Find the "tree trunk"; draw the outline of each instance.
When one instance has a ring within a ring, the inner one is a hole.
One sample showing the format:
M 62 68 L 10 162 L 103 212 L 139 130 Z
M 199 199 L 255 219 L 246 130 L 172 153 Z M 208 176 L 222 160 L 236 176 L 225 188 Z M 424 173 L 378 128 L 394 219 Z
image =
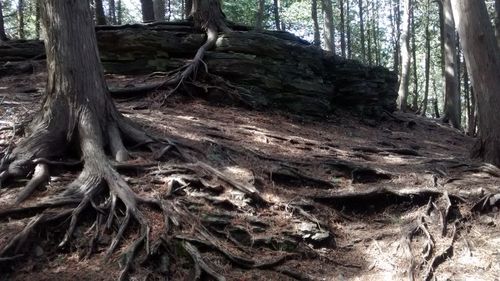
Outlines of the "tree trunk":
M 393 23 L 392 24 L 392 35 L 394 46 L 394 54 L 393 63 L 394 61 L 393 67 L 394 71 L 399 74 L 400 72 L 400 63 L 401 49 L 400 40 L 401 36 L 400 27 L 401 20 L 400 19 L 400 0 L 395 0 L 396 2 L 393 9 L 390 10 L 391 13 L 393 13 L 392 18 Z
M 416 41 L 415 36 L 416 36 L 414 11 L 415 7 L 415 2 L 413 2 L 413 4 L 410 10 L 411 10 L 410 14 L 411 20 L 410 18 L 411 26 L 411 40 L 412 45 L 411 50 L 412 48 L 413 81 L 413 90 L 412 107 L 412 111 L 417 112 L 418 110 L 418 99 L 419 95 L 418 80 L 418 72 L 416 56 Z
M 456 39 L 455 24 L 451 8 L 451 0 L 443 0 L 443 8 L 444 24 L 443 33 L 444 51 L 445 73 L 445 98 L 443 122 L 450 122 L 454 128 L 460 129 L 460 98 L 458 90 L 457 64 L 456 47 Z
M 0 41 L 4 41 L 8 40 L 8 37 L 6 36 L 5 29 L 4 21 L 3 10 L 2 1 L 0 1 Z
M 317 11 L 317 0 L 312 0 L 311 11 L 311 15 L 313 22 L 314 39 L 313 44 L 316 46 L 320 46 L 321 44 L 320 34 L 319 27 Z
M 118 25 L 122 25 L 123 19 L 123 11 L 122 0 L 118 0 L 116 10 L 116 24 Z
M 373 21 L 375 22 L 374 27 L 374 33 L 375 53 L 375 63 L 376 65 L 380 65 L 382 64 L 381 59 L 381 55 L 380 34 L 380 24 L 379 15 L 380 17 L 378 6 L 380 1 L 376 0 L 372 3 L 372 10 L 375 11 L 375 15 Z
M 103 4 L 102 0 L 95 0 L 95 5 L 96 21 L 97 25 L 106 25 L 106 17 L 104 11 Z
M 345 39 L 346 25 L 345 15 L 344 12 L 345 12 L 344 5 L 344 1 L 346 0 L 340 0 L 339 4 L 340 14 L 340 34 L 341 52 L 341 56 L 344 58 L 346 58 L 346 37 Z M 348 3 L 349 0 L 347 0 Z
M 433 79 L 433 95 L 432 104 L 434 113 L 434 117 L 438 119 L 440 118 L 439 108 L 438 103 L 438 97 L 437 92 L 436 81 L 437 80 Z
M 365 48 L 365 35 L 363 13 L 363 0 L 358 0 L 359 19 L 360 31 L 360 35 L 361 55 L 361 59 L 359 59 L 363 62 L 365 62 L 366 53 Z
M 40 39 L 40 12 L 41 14 L 40 7 L 40 3 L 39 1 L 35 1 L 35 37 L 36 39 Z
M 321 0 L 323 13 L 324 23 L 324 30 L 325 48 L 326 50 L 331 52 L 335 55 L 335 34 L 333 20 L 333 13 L 332 4 L 331 0 Z
M 261 31 L 263 28 L 264 11 L 265 7 L 265 0 L 259 0 L 259 3 L 257 12 L 256 16 L 255 29 L 259 31 Z M 314 1 L 316 0 L 312 0 Z
M 401 34 L 402 47 L 401 52 L 402 57 L 401 64 L 401 69 L 400 84 L 398 94 L 398 106 L 400 110 L 405 111 L 407 110 L 407 104 L 409 88 L 410 57 L 409 48 L 410 38 L 409 34 L 410 16 L 409 16 L 411 1 L 409 0 L 404 0 L 403 3 L 404 7 L 403 22 L 403 28 Z
M 153 0 L 141 0 L 141 5 L 143 22 L 150 22 L 154 21 L 154 9 Z
M 500 49 L 500 0 L 495 0 L 495 24 L 496 34 L 497 44 L 499 47 Z
M 25 39 L 25 31 L 24 12 L 24 0 L 18 0 L 17 14 L 18 18 L 18 35 L 20 39 Z
M 154 15 L 155 21 L 164 21 L 166 12 L 165 0 L 153 0 L 154 4 Z
M 109 0 L 109 19 L 110 23 L 114 25 L 115 24 L 117 24 L 116 9 L 116 5 L 115 0 Z
M 276 30 L 281 30 L 280 12 L 280 0 L 274 0 L 273 10 L 274 14 L 275 26 Z
M 468 70 L 472 78 L 472 82 L 477 99 L 478 106 L 479 128 L 479 140 L 474 150 L 474 155 L 482 157 L 484 161 L 500 166 L 500 114 L 498 114 L 498 106 L 500 103 L 500 81 L 499 77 L 500 69 L 500 49 L 495 40 L 494 31 L 489 19 L 487 10 L 484 1 L 464 1 L 452 0 L 451 3 L 453 10 L 453 14 L 457 20 L 458 24 L 458 29 L 465 58 Z
M 373 41 L 372 32 L 373 28 L 372 21 L 372 16 L 370 12 L 370 9 L 367 2 L 366 15 L 366 26 L 367 46 L 367 59 L 368 65 L 372 65 L 373 63 L 372 58 L 373 60 L 372 51 L 372 39 Z
M 351 17 L 350 0 L 347 0 L 346 3 L 346 19 L 347 17 L 346 24 L 346 30 L 347 50 L 347 57 L 348 59 L 352 59 L 352 50 L 351 31 Z
M 430 23 L 430 0 L 427 0 L 426 7 L 425 30 L 425 47 L 426 51 L 425 62 L 425 84 L 424 95 L 421 113 L 423 117 L 424 116 L 426 115 L 428 103 L 429 87 L 430 68 L 431 50 L 430 39 L 431 41 L 430 35 L 430 31 L 429 27 Z

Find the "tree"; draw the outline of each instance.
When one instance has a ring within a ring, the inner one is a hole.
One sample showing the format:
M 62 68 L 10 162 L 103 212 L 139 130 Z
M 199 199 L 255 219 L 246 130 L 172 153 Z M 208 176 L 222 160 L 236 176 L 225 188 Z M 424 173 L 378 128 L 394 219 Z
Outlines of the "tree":
M 400 84 L 398 94 L 398 99 L 397 101 L 399 109 L 406 112 L 407 107 L 407 103 L 409 88 L 410 57 L 409 49 L 410 41 L 409 31 L 411 2 L 410 0 L 404 0 L 403 3 L 404 14 L 403 15 L 403 28 L 401 34 L 402 47 L 401 50 L 401 67 Z
M 274 0 L 273 3 L 273 8 L 274 16 L 275 26 L 276 30 L 281 30 L 280 10 L 280 0 Z
M 0 41 L 4 41 L 8 40 L 8 38 L 5 32 L 4 18 L 3 14 L 3 10 L 2 1 L 0 1 Z
M 321 44 L 320 34 L 319 27 L 317 9 L 318 9 L 317 4 L 317 0 L 312 0 L 311 3 L 311 15 L 313 22 L 313 29 L 314 37 L 313 44 L 316 46 L 320 46 Z
M 141 4 L 142 16 L 143 22 L 149 22 L 154 21 L 155 17 L 154 13 L 154 9 L 153 0 L 141 0 Z
M 346 35 L 345 37 L 346 29 L 345 11 L 344 6 L 344 0 L 340 0 L 339 4 L 340 14 L 340 37 L 341 49 L 341 53 L 342 57 L 346 58 Z M 346 1 L 349 2 L 349 0 Z
M 495 26 L 496 32 L 497 44 L 500 48 L 500 0 L 495 0 Z
M 265 0 L 259 0 L 259 4 L 256 16 L 255 26 L 256 30 L 262 30 L 263 26 L 264 13 L 265 5 Z
M 351 16 L 350 1 L 348 0 L 346 2 L 346 31 L 347 57 L 348 59 L 352 59 L 352 51 L 351 32 L 351 23 L 350 25 L 351 20 Z
M 325 48 L 326 50 L 331 52 L 335 55 L 335 32 L 333 20 L 333 15 L 332 4 L 331 0 L 321 0 L 323 13 L 324 25 L 324 30 Z
M 400 40 L 401 36 L 400 25 L 401 22 L 400 17 L 400 0 L 395 0 L 397 3 L 392 3 L 393 0 L 390 0 L 391 5 L 394 5 L 393 9 L 390 9 L 391 15 L 392 38 L 394 47 L 393 46 L 394 51 L 393 58 L 393 69 L 396 73 L 400 73 L 400 63 L 401 49 Z
M 109 16 L 109 20 L 111 24 L 115 24 L 117 23 L 116 14 L 116 5 L 115 0 L 109 0 L 109 7 L 108 12 Z
M 500 114 L 498 114 L 498 106 L 500 103 L 500 81 L 499 77 L 500 69 L 500 48 L 496 43 L 493 28 L 489 20 L 488 13 L 484 1 L 469 1 L 451 0 L 453 15 L 456 19 L 467 68 L 472 78 L 472 83 L 477 99 L 478 107 L 479 129 L 479 138 L 473 150 L 473 155 L 480 157 L 485 161 L 495 165 L 500 166 Z
M 103 4 L 102 0 L 95 0 L 95 5 L 96 19 L 96 23 L 99 25 L 106 25 L 106 17 L 104 11 Z
M 431 39 L 429 26 L 430 24 L 430 0 L 426 0 L 426 10 L 425 15 L 426 13 L 425 24 L 425 68 L 424 72 L 425 78 L 424 95 L 421 112 L 422 116 L 425 116 L 427 111 L 428 103 L 430 75 L 430 71 L 431 49 L 431 42 L 430 44 Z
M 156 21 L 164 21 L 165 19 L 165 13 L 166 11 L 165 0 L 154 0 L 154 17 Z
M 457 61 L 456 50 L 456 39 L 455 24 L 451 8 L 451 0 L 443 0 L 443 29 L 442 38 L 444 45 L 444 61 L 445 67 L 444 71 L 445 83 L 445 100 L 443 122 L 450 122 L 454 128 L 460 129 L 461 125 L 460 114 L 460 97 L 458 89 Z
M 25 30 L 24 11 L 24 0 L 18 0 L 17 14 L 18 20 L 18 35 L 20 39 L 25 39 Z
M 411 49 L 412 54 L 413 82 L 413 87 L 412 110 L 415 112 L 419 111 L 418 110 L 418 98 L 419 94 L 418 83 L 418 74 L 417 59 L 416 52 L 417 54 L 416 37 L 415 20 L 414 11 L 416 7 L 415 3 L 415 1 L 410 10 L 410 14 L 411 36 L 411 45 L 412 45 Z
M 365 48 L 365 33 L 364 28 L 363 9 L 363 0 L 358 0 L 358 6 L 360 30 L 360 35 L 361 55 L 361 61 L 364 62 L 365 62 L 366 53 Z

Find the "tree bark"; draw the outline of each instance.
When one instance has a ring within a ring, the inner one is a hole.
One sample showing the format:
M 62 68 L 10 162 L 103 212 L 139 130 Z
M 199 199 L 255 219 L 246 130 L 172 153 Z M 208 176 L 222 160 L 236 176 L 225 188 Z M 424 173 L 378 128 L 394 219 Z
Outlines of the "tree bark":
M 314 40 L 313 43 L 314 46 L 321 46 L 321 38 L 319 32 L 318 13 L 318 1 L 316 0 L 312 0 L 311 3 L 311 17 L 313 21 Z
M 412 52 L 413 78 L 413 90 L 412 107 L 412 111 L 417 112 L 418 110 L 418 99 L 419 95 L 418 72 L 416 52 L 416 42 L 415 35 L 416 37 L 415 22 L 414 10 L 416 5 L 415 1 L 410 10 L 411 10 L 410 14 L 411 20 L 410 18 L 411 26 L 411 41 L 412 46 L 411 48 Z
M 275 26 L 276 30 L 281 30 L 280 10 L 280 0 L 274 0 L 273 3 L 273 10 L 274 14 Z
M 164 21 L 166 12 L 165 0 L 154 0 L 154 17 L 156 21 Z
M 24 12 L 24 0 L 18 0 L 17 14 L 18 18 L 18 35 L 20 39 L 25 39 L 25 31 Z
M 110 23 L 114 25 L 115 24 L 117 24 L 117 18 L 116 5 L 115 0 L 109 0 L 109 11 L 108 9 L 109 19 Z
M 319 27 L 317 10 L 318 10 L 317 4 L 317 0 L 312 0 L 311 3 L 311 15 L 313 22 L 313 26 L 314 38 L 313 45 L 318 46 L 322 45 L 321 44 L 320 34 Z
M 499 47 L 500 49 L 500 0 L 495 0 L 495 24 L 496 34 L 497 44 Z
M 123 19 L 123 11 L 122 0 L 118 0 L 116 10 L 116 24 L 118 25 L 122 25 Z
M 97 25 L 106 25 L 106 17 L 104 11 L 103 4 L 102 0 L 95 0 L 95 5 L 96 21 Z
M 265 0 L 259 0 L 259 3 L 257 12 L 256 16 L 255 29 L 259 31 L 263 29 L 264 10 L 265 8 Z
M 40 22 L 40 12 L 41 14 L 40 7 L 40 3 L 39 1 L 35 1 L 35 37 L 36 39 L 40 39 L 40 29 L 41 31 Z
M 395 72 L 399 74 L 400 72 L 400 63 L 401 49 L 400 40 L 401 36 L 400 27 L 401 20 L 400 19 L 400 0 L 395 0 L 396 2 L 393 9 L 389 9 L 392 14 L 392 35 L 394 47 L 393 68 Z M 391 0 L 391 4 L 392 4 L 392 0 Z
M 341 52 L 341 56 L 344 58 L 346 58 L 346 37 L 345 39 L 346 25 L 345 15 L 344 2 L 346 0 L 340 0 L 339 2 L 340 16 L 340 36 Z M 347 0 L 348 3 L 349 0 Z
M 367 61 L 369 66 L 373 65 L 373 54 L 372 45 L 373 37 L 372 30 L 373 32 L 372 17 L 373 19 L 372 14 L 370 10 L 369 3 L 367 3 L 366 12 L 366 27 L 367 47 Z
M 430 70 L 431 48 L 430 42 L 431 40 L 430 35 L 430 31 L 429 27 L 430 23 L 430 0 L 427 0 L 426 7 L 425 30 L 425 48 L 426 52 L 425 61 L 425 81 L 424 96 L 422 106 L 421 115 L 424 116 L 426 115 L 428 105 L 429 87 Z
M 495 41 L 494 31 L 489 19 L 487 10 L 484 1 L 464 1 L 452 0 L 451 5 L 453 10 L 453 14 L 457 21 L 459 34 L 461 39 L 461 44 L 464 54 L 468 70 L 472 78 L 473 87 L 476 94 L 478 105 L 479 131 L 479 139 L 473 151 L 473 155 L 482 157 L 483 160 L 498 166 L 500 165 L 500 114 L 498 114 L 498 106 L 500 103 L 500 81 L 499 77 L 500 69 L 500 49 Z
M 141 0 L 141 5 L 143 22 L 150 22 L 154 21 L 155 18 L 154 13 L 154 9 L 153 0 Z
M 326 50 L 331 52 L 335 55 L 335 32 L 333 20 L 333 13 L 332 4 L 331 0 L 321 0 L 323 13 L 324 23 L 324 30 L 325 48 Z
M 401 62 L 401 67 L 400 84 L 398 94 L 398 106 L 400 110 L 405 111 L 407 110 L 407 104 L 409 88 L 410 56 L 409 50 L 410 40 L 409 32 L 410 18 L 409 14 L 410 10 L 411 0 L 404 0 L 403 3 L 404 14 L 403 15 L 403 28 L 401 34 L 401 38 L 402 44 L 401 53 L 402 57 Z
M 352 50 L 351 31 L 351 25 L 350 23 L 351 17 L 350 0 L 347 0 L 346 3 L 346 19 L 347 17 L 346 24 L 346 30 L 347 50 L 347 57 L 348 59 L 352 59 Z
M 460 98 L 458 90 L 457 64 L 456 47 L 456 39 L 455 24 L 451 7 L 451 0 L 443 0 L 443 8 L 444 24 L 443 33 L 444 51 L 445 73 L 445 98 L 443 122 L 450 122 L 454 128 L 460 129 L 461 125 L 460 114 Z
M 5 32 L 4 18 L 3 14 L 3 10 L 2 1 L 0 1 L 0 41 L 4 41 L 8 40 L 8 38 Z
M 365 46 L 365 32 L 364 27 L 363 8 L 363 0 L 358 0 L 358 6 L 360 30 L 360 35 L 361 55 L 361 61 L 364 62 L 365 62 L 366 55 Z

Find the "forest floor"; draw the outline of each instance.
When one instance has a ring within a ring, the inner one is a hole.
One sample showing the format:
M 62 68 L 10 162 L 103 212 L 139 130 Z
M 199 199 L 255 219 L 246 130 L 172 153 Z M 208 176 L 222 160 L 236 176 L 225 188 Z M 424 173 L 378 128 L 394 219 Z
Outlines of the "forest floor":
M 269 205 L 256 207 L 238 191 L 222 192 L 215 183 L 212 190 L 207 191 L 191 183 L 178 187 L 172 194 L 190 203 L 199 215 L 200 222 L 226 238 L 229 248 L 244 253 L 247 248 L 259 254 L 258 259 L 289 253 L 294 254 L 275 267 L 244 269 L 225 258 L 219 252 L 200 248 L 202 256 L 229 280 L 434 280 L 500 280 L 500 216 L 496 207 L 476 205 L 485 195 L 500 193 L 500 174 L 497 168 L 470 159 L 468 152 L 474 140 L 437 121 L 402 113 L 385 114 L 378 119 L 370 119 L 339 110 L 327 118 L 306 117 L 283 113 L 254 111 L 222 105 L 199 98 L 188 98 L 172 95 L 162 108 L 153 95 L 139 99 L 117 100 L 119 110 L 148 130 L 195 147 L 204 154 L 204 161 L 216 167 L 229 178 L 255 186 Z M 8 266 L 0 267 L 0 280 L 114 280 L 118 277 L 120 253 L 135 234 L 133 228 L 127 231 L 125 240 L 109 262 L 103 262 L 105 240 L 91 259 L 84 256 L 92 223 L 91 219 L 77 228 L 70 247 L 61 250 L 54 247 L 62 237 L 67 221 L 34 237 L 27 256 Z M 17 124 L 37 110 L 42 102 L 45 83 L 45 73 L 0 78 L 0 149 L 4 149 L 19 136 L 13 136 L 12 124 Z M 131 186 L 140 195 L 160 196 L 165 190 L 164 176 L 159 172 L 174 159 L 164 159 L 148 169 L 123 173 Z M 52 177 L 46 188 L 37 192 L 24 206 L 60 190 L 78 173 L 76 169 L 52 171 Z M 27 215 L 0 218 L 0 245 L 7 243 L 14 233 L 21 230 L 31 217 Z M 190 258 L 168 263 L 162 272 L 168 272 L 172 280 L 190 280 Z M 160 280 L 162 263 L 137 267 L 132 273 L 132 280 Z M 0 189 L 0 210 L 10 203 L 23 182 L 18 181 Z M 151 162 L 151 154 L 141 151 L 134 153 L 133 163 Z M 158 213 L 151 209 L 147 214 L 150 221 L 158 220 Z M 109 80 L 122 82 L 131 78 L 108 75 Z

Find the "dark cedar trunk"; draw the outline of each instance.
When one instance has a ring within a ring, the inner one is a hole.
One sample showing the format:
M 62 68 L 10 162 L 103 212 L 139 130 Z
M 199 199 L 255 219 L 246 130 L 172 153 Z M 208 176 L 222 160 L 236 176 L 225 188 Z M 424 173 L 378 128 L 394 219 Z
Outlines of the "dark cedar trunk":
M 335 33 L 333 21 L 333 13 L 332 4 L 331 0 L 321 0 L 323 13 L 324 25 L 324 30 L 325 48 L 326 50 L 331 52 L 335 55 Z
M 39 1 L 35 1 L 35 35 L 36 39 L 40 39 L 40 3 Z
M 400 110 L 405 111 L 407 110 L 407 102 L 409 89 L 410 59 L 409 46 L 410 41 L 409 30 L 410 20 L 409 14 L 411 2 L 410 0 L 404 0 L 403 28 L 401 34 L 402 47 L 401 50 L 401 67 L 400 84 L 398 94 L 398 106 Z
M 372 38 L 373 40 L 372 33 L 373 26 L 372 23 L 372 15 L 370 14 L 370 10 L 367 4 L 366 15 L 366 26 L 367 46 L 367 60 L 369 65 L 371 66 L 373 64 L 372 57 L 373 59 L 372 52 Z
M 265 7 L 265 0 L 259 0 L 259 3 L 257 12 L 256 16 L 255 29 L 258 30 L 262 30 L 263 28 L 264 11 Z M 316 0 L 312 0 L 314 1 Z
M 106 25 L 106 17 L 104 11 L 103 4 L 102 0 L 95 0 L 95 5 L 96 21 L 97 25 Z
M 20 39 L 25 39 L 25 31 L 24 12 L 24 0 L 18 0 L 17 14 L 18 18 L 18 35 Z
M 396 2 L 394 6 L 394 8 L 389 11 L 393 14 L 392 16 L 393 20 L 392 29 L 393 36 L 392 34 L 394 45 L 394 59 L 393 57 L 394 64 L 393 68 L 395 72 L 399 74 L 400 72 L 400 55 L 401 57 L 400 39 L 401 35 L 400 30 L 400 0 L 395 0 Z
M 411 18 L 411 34 L 412 48 L 413 81 L 413 89 L 412 110 L 415 112 L 419 111 L 418 110 L 418 98 L 419 94 L 418 83 L 418 71 L 417 64 L 416 55 L 415 22 L 414 12 L 415 6 L 415 2 L 414 2 L 411 8 L 410 16 Z
M 351 19 L 350 0 L 347 0 L 346 3 L 346 18 L 347 16 L 346 25 L 346 30 L 347 50 L 347 57 L 348 59 L 352 59 L 352 50 L 351 31 L 351 26 L 350 21 Z
M 428 103 L 429 88 L 430 66 L 431 53 L 430 38 L 430 32 L 429 28 L 430 22 L 430 0 L 427 0 L 426 7 L 425 30 L 425 48 L 426 52 L 425 61 L 425 84 L 424 95 L 421 113 L 423 117 L 424 116 L 426 115 Z
M 320 34 L 319 27 L 317 11 L 317 0 L 312 0 L 311 11 L 311 15 L 313 22 L 314 39 L 313 44 L 316 46 L 320 46 L 321 44 Z
M 108 12 L 109 16 L 109 20 L 111 24 L 117 24 L 116 14 L 116 7 L 115 0 L 109 0 L 109 10 Z
M 460 129 L 461 125 L 460 114 L 460 98 L 458 90 L 457 64 L 456 47 L 456 39 L 455 24 L 451 8 L 451 0 L 443 0 L 443 14 L 444 18 L 443 35 L 444 50 L 445 76 L 445 102 L 444 107 L 443 122 L 450 122 L 454 128 Z
M 143 22 L 149 22 L 154 21 L 154 9 L 153 0 L 141 0 L 141 5 Z M 187 3 L 188 0 L 186 0 Z
M 380 30 L 379 21 L 380 23 L 379 16 L 379 9 L 377 8 L 379 4 L 378 0 L 375 0 L 377 1 L 372 2 L 372 9 L 375 13 L 373 20 L 374 22 L 374 33 L 375 53 L 375 64 L 377 65 L 381 65 L 381 56 L 380 35 Z
M 441 74 L 443 83 L 444 85 L 445 77 L 445 51 L 444 40 L 443 38 L 445 37 L 444 32 L 444 22 L 443 1 L 445 0 L 439 0 L 437 1 L 438 5 L 439 17 L 440 38 L 440 54 Z
M 279 0 L 274 0 L 273 3 L 273 8 L 274 16 L 275 26 L 276 30 L 281 30 L 280 12 L 280 4 Z
M 170 21 L 172 16 L 172 0 L 167 0 L 167 21 Z
M 154 15 L 155 21 L 164 21 L 166 12 L 165 0 L 154 0 Z
M 497 44 L 499 47 L 500 49 L 500 0 L 495 0 L 495 24 L 496 34 Z
M 123 13 L 122 0 L 118 0 L 116 10 L 116 23 L 117 25 L 121 25 L 123 21 Z
M 8 39 L 5 32 L 4 18 L 3 13 L 2 1 L 0 1 L 0 41 L 4 41 L 8 40 Z
M 463 82 L 464 86 L 465 106 L 466 106 L 467 128 L 467 134 L 471 136 L 473 136 L 473 130 L 471 130 L 471 126 L 473 117 L 472 101 L 471 98 L 469 81 L 467 68 L 465 64 L 464 65 L 464 76 L 463 74 L 464 80 Z M 464 61 L 465 63 L 465 59 L 464 57 Z
M 500 81 L 499 77 L 500 69 L 500 49 L 496 42 L 493 28 L 489 20 L 488 13 L 484 1 L 462 1 L 452 0 L 453 14 L 457 20 L 461 43 L 465 58 L 468 70 L 471 75 L 475 94 L 476 94 L 478 106 L 479 130 L 479 140 L 474 150 L 474 155 L 482 157 L 484 161 L 500 166 L 500 114 L 498 114 L 498 106 L 500 103 Z
M 437 90 L 436 83 L 435 79 L 433 79 L 433 96 L 432 103 L 434 115 L 435 118 L 439 119 L 440 117 L 438 102 Z
M 363 13 L 363 0 L 358 0 L 358 4 L 360 27 L 360 35 L 361 55 L 361 61 L 364 62 L 365 62 L 366 53 L 365 48 L 365 35 Z
M 341 56 L 345 58 L 346 58 L 346 37 L 345 39 L 346 25 L 345 16 L 344 11 L 345 13 L 344 4 L 344 0 L 340 0 L 339 4 L 340 14 L 340 32 Z M 347 0 L 348 3 L 349 0 Z

